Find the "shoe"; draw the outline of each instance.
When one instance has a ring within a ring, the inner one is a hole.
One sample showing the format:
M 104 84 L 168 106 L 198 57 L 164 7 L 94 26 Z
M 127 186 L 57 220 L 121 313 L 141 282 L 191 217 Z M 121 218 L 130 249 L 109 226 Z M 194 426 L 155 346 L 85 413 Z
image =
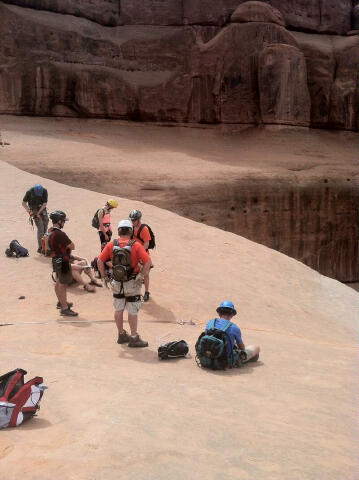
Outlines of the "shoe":
M 142 340 L 138 334 L 134 337 L 130 336 L 130 340 L 129 341 L 128 346 L 134 348 L 139 348 L 146 347 L 148 346 L 148 342 Z
M 73 317 L 78 316 L 78 313 L 72 310 L 70 309 L 72 308 L 69 308 L 65 309 L 61 309 L 60 315 L 63 316 Z
M 119 333 L 117 342 L 118 344 L 122 344 L 129 343 L 130 339 L 130 336 L 125 330 L 121 333 Z
M 148 302 L 149 300 L 150 294 L 147 290 L 147 293 L 146 291 L 143 297 L 143 301 L 145 302 Z
M 40 246 L 37 250 L 37 254 L 38 253 L 42 254 L 43 252 L 42 253 L 42 249 Z
M 57 309 L 61 309 L 62 307 L 61 308 L 61 304 L 58 300 L 56 307 Z M 73 303 L 71 302 L 67 302 L 68 309 L 69 307 L 70 309 L 73 305 Z

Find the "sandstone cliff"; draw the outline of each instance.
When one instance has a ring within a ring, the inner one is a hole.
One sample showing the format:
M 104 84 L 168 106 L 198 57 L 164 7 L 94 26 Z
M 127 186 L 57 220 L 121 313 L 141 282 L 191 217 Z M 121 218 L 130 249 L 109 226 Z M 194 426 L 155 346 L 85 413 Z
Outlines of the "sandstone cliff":
M 290 0 L 272 0 L 267 2 L 232 0 L 130 0 L 94 2 L 90 0 L 5 0 L 0 3 L 0 32 L 2 40 L 0 52 L 0 113 L 121 118 L 148 121 L 265 124 L 284 124 L 356 130 L 358 114 L 358 58 L 356 54 L 358 39 L 352 30 L 356 25 L 357 5 L 353 8 L 350 0 Z

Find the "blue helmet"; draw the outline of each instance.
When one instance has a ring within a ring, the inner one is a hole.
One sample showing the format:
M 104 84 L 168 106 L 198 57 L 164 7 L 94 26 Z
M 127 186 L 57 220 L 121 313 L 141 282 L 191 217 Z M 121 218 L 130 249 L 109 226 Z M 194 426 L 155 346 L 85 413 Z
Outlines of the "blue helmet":
M 42 196 L 44 188 L 43 187 L 41 184 L 35 184 L 34 188 L 34 192 L 36 196 Z
M 216 310 L 218 314 L 232 314 L 233 316 L 237 314 L 237 312 L 232 302 L 227 300 L 224 300 Z

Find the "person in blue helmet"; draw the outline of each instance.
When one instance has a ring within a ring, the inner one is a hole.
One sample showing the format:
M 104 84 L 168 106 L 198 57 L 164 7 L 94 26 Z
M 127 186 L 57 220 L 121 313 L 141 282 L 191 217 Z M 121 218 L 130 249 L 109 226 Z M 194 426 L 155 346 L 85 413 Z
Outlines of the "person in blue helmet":
M 40 184 L 36 184 L 27 191 L 23 199 L 22 205 L 29 215 L 31 223 L 34 221 L 37 228 L 38 253 L 42 253 L 42 238 L 47 231 L 49 220 L 46 207 L 47 207 L 48 198 L 48 194 L 47 189 Z
M 213 320 L 209 321 L 206 326 L 206 331 L 211 328 L 224 329 L 230 322 L 230 325 L 226 331 L 227 336 L 231 350 L 227 351 L 228 363 L 229 361 L 228 367 L 233 367 L 240 366 L 244 363 L 257 361 L 259 357 L 260 347 L 256 345 L 245 346 L 243 342 L 241 331 L 239 327 L 231 321 L 232 319 L 237 313 L 236 309 L 231 301 L 225 300 L 219 306 L 216 310 L 219 316 Z

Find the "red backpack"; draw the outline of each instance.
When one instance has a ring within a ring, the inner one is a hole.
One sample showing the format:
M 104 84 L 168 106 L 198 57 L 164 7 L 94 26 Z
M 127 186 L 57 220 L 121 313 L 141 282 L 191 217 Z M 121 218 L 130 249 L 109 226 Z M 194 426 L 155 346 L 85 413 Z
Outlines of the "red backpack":
M 24 376 L 28 373 L 24 370 L 19 368 L 0 376 L 0 428 L 13 427 L 20 425 L 24 421 L 33 417 L 40 408 L 39 404 L 44 391 L 47 387 L 43 383 L 43 377 L 35 377 L 24 384 Z

